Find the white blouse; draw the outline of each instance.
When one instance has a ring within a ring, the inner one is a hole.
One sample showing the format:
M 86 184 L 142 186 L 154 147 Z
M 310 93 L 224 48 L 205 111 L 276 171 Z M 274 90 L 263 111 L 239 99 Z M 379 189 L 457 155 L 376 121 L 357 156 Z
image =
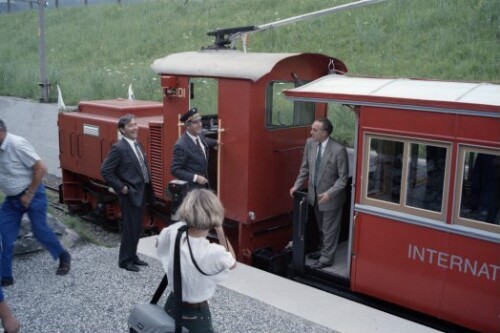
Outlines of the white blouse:
M 195 303 L 201 302 L 207 300 L 213 296 L 215 292 L 217 283 L 225 279 L 228 275 L 231 267 L 235 264 L 235 260 L 230 253 L 222 246 L 215 243 L 211 243 L 205 238 L 188 236 L 194 258 L 201 270 L 207 274 L 219 273 L 212 276 L 206 276 L 199 272 L 193 264 L 186 239 L 186 233 L 184 233 L 180 241 L 181 272 L 182 280 L 182 294 L 184 302 Z M 167 290 L 173 291 L 174 282 L 173 265 L 175 240 L 177 235 L 177 230 L 182 226 L 186 224 L 185 222 L 177 222 L 162 230 L 158 237 L 157 254 L 161 261 L 168 278 L 168 283 Z

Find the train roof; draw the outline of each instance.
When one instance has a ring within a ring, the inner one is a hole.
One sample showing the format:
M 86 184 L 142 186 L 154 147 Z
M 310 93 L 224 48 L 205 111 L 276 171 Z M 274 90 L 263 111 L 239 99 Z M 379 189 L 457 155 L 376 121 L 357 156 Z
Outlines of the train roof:
M 500 119 L 500 85 L 489 83 L 476 83 L 397 78 L 398 79 L 385 78 L 351 77 L 344 75 L 331 74 L 323 77 L 303 86 L 285 91 L 285 95 L 292 99 L 328 102 L 340 102 L 344 104 L 349 104 L 394 107 L 414 106 L 458 110 L 490 111 L 494 113 L 488 115 Z
M 98 115 L 120 117 L 128 113 L 133 114 L 137 117 L 143 117 L 161 115 L 163 108 L 163 103 L 154 101 L 132 100 L 121 98 L 111 100 L 81 101 L 78 108 L 81 113 L 93 114 Z
M 163 58 L 156 59 L 153 63 L 151 67 L 156 74 L 163 74 L 193 76 L 208 77 L 220 77 L 246 79 L 256 81 L 271 71 L 277 63 L 288 58 L 307 55 L 316 57 L 320 60 L 334 59 L 335 63 L 335 68 L 343 72 L 347 71 L 345 65 L 339 60 L 325 55 L 308 53 L 247 53 L 236 50 L 200 50 L 202 51 L 184 52 L 171 54 Z

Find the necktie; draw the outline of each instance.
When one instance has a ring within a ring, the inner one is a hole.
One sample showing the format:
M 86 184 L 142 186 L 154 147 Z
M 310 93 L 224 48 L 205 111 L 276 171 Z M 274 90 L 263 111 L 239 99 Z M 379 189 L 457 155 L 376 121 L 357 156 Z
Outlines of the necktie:
M 314 186 L 317 186 L 318 174 L 321 161 L 321 143 L 318 144 L 318 149 L 315 163 L 314 174 Z
M 206 159 L 206 155 L 204 150 L 201 145 L 198 136 L 196 139 L 196 143 L 199 148 L 203 154 Z
M 147 169 L 145 163 L 144 158 L 142 154 L 139 146 L 137 142 L 134 142 L 134 144 L 136 152 L 139 162 L 144 179 L 145 183 L 149 183 L 149 177 Z

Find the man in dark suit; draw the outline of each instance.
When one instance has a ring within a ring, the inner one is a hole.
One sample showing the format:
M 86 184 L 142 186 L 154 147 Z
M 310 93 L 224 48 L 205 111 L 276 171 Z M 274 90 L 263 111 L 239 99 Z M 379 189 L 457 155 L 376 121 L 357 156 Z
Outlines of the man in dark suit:
M 130 271 L 139 272 L 139 266 L 148 266 L 147 262 L 140 260 L 136 253 L 139 239 L 142 232 L 142 225 L 146 202 L 150 202 L 153 198 L 149 169 L 147 165 L 147 159 L 145 154 L 137 140 L 138 132 L 139 128 L 134 115 L 128 114 L 120 118 L 118 122 L 118 129 L 122 136 L 122 139 L 112 146 L 101 168 L 101 174 L 114 191 L 119 197 L 123 225 L 121 242 L 119 254 L 119 267 Z
M 202 132 L 202 125 L 201 116 L 196 108 L 192 108 L 187 113 L 182 116 L 180 120 L 185 123 L 186 131 L 177 141 L 174 147 L 173 157 L 171 167 L 171 174 L 177 178 L 188 182 L 189 191 L 195 188 L 205 188 L 209 187 L 207 171 L 209 154 L 209 148 L 217 145 L 217 140 L 205 137 Z
M 348 176 L 348 159 L 345 147 L 330 138 L 333 128 L 331 122 L 326 118 L 315 121 L 312 125 L 311 136 L 306 143 L 299 174 L 294 185 L 290 190 L 290 194 L 293 198 L 293 194 L 308 178 L 308 203 L 314 207 L 315 214 L 320 234 L 321 250 L 308 256 L 313 259 L 319 259 L 310 267 L 318 269 L 332 265 L 334 260 L 334 254 L 338 244 L 343 205 L 345 201 L 345 188 Z

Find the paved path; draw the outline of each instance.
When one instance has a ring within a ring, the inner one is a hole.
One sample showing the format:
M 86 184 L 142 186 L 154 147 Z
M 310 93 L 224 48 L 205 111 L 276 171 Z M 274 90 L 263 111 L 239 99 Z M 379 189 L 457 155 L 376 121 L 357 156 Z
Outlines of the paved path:
M 46 104 L 35 101 L 18 98 L 8 97 L 0 97 L 0 117 L 6 124 L 8 131 L 26 138 L 35 148 L 37 152 L 47 165 L 49 174 L 60 177 L 61 173 L 59 166 L 59 144 L 57 122 L 58 109 L 57 104 Z
M 236 268 L 221 285 L 226 288 L 235 292 L 252 298 L 260 304 L 267 304 L 273 307 L 338 332 L 349 333 L 381 332 L 386 333 L 424 333 L 439 332 L 433 329 L 398 317 L 346 299 L 276 275 L 239 263 Z M 148 257 L 157 259 L 155 247 L 157 236 L 141 238 L 138 248 L 138 252 Z

